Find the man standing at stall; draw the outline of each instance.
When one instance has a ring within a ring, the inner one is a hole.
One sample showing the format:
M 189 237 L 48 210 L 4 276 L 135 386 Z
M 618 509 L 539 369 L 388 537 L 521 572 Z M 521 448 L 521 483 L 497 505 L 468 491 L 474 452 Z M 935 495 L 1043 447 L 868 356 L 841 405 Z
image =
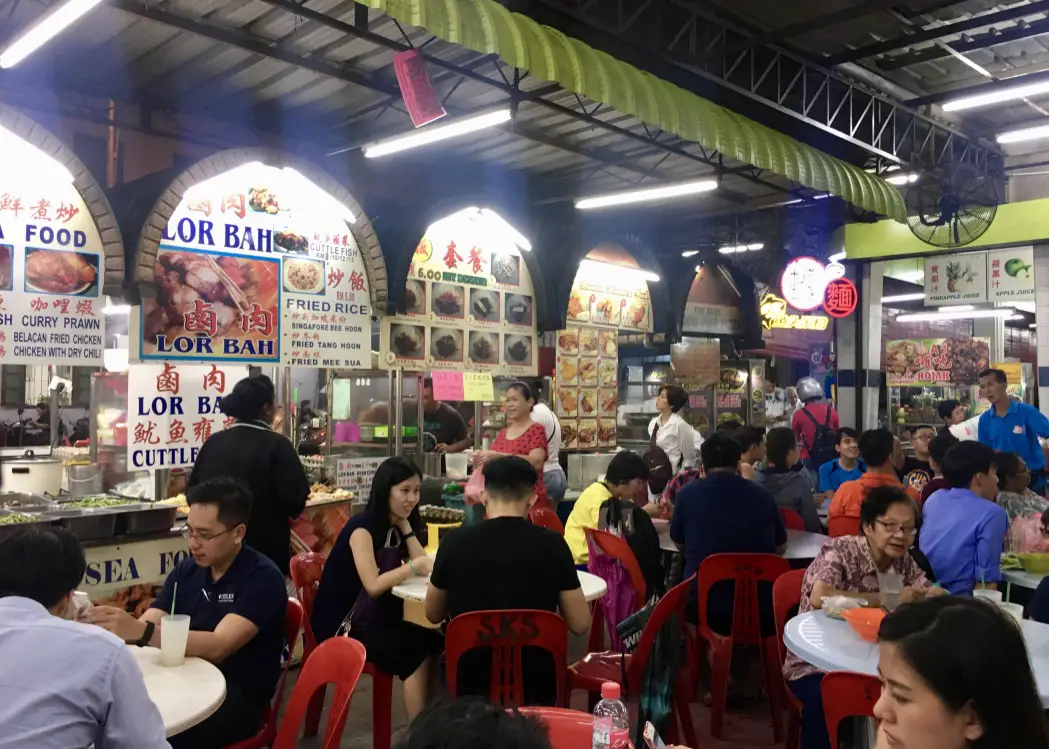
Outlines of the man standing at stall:
M 456 409 L 434 397 L 433 382 L 431 378 L 425 378 L 423 383 L 422 398 L 424 417 L 424 431 L 432 435 L 436 441 L 435 453 L 459 453 L 471 446 L 472 442 L 464 419 Z
M 977 433 L 978 441 L 998 451 L 1015 453 L 1023 459 L 1031 473 L 1030 487 L 1036 492 L 1043 493 L 1046 483 L 1046 460 L 1038 438 L 1049 438 L 1049 419 L 1036 408 L 1028 404 L 1012 400 L 1007 391 L 1007 374 L 999 369 L 986 369 L 979 374 L 979 395 L 988 400 L 991 407 L 980 416 Z

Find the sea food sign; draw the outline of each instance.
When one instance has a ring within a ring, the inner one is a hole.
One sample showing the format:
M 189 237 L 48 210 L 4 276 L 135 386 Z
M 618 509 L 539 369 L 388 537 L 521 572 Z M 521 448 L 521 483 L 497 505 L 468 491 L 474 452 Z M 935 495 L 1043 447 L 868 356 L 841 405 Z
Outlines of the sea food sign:
M 101 293 L 103 265 L 102 241 L 94 222 L 68 171 L 47 155 L 0 128 L 0 364 L 34 364 L 102 366 L 105 333 Z
M 371 308 L 363 257 L 349 225 L 355 219 L 344 206 L 293 169 L 276 169 L 256 162 L 233 169 L 189 189 L 168 222 L 160 242 L 155 267 L 156 297 L 143 300 L 138 318 L 141 360 L 219 361 L 362 369 L 370 365 Z
M 237 382 L 248 376 L 248 367 L 241 365 L 225 364 L 195 365 L 166 363 L 159 364 L 132 364 L 129 368 L 128 465 L 136 470 L 150 470 L 194 465 L 202 446 L 213 433 L 232 426 L 234 420 L 220 411 L 221 398 L 232 390 Z

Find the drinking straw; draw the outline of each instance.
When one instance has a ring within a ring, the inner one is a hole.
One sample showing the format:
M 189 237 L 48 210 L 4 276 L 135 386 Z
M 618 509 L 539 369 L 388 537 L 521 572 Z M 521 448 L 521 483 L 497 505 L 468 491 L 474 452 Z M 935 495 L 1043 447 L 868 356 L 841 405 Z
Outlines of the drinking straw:
M 177 588 L 178 582 L 177 584 L 177 580 L 174 584 L 173 595 L 172 593 L 171 611 L 170 613 L 171 617 L 175 617 L 175 604 L 177 593 Z
M 1006 584 L 1005 600 L 1007 603 L 1010 602 L 1011 590 L 1011 581 L 1007 581 Z
M 981 587 L 982 589 L 986 589 L 985 577 L 985 573 L 981 568 L 980 576 L 981 574 Z

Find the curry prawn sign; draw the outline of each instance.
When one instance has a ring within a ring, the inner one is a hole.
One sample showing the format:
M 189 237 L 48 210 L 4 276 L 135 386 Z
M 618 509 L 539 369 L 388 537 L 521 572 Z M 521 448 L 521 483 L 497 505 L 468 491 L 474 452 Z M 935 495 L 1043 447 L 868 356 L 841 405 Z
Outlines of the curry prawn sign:
M 248 376 L 248 367 L 241 365 L 227 364 L 193 365 L 167 362 L 162 364 L 134 364 L 129 367 L 128 464 L 135 469 L 157 469 L 193 465 L 203 443 L 215 432 L 232 426 L 233 419 L 224 415 L 219 408 L 222 396 L 229 392 L 238 381 Z
M 159 245 L 155 267 L 156 297 L 143 300 L 139 321 L 141 335 L 140 360 L 217 361 L 363 369 L 370 363 L 371 307 L 364 259 L 348 224 L 355 218 L 335 199 L 294 170 L 269 167 L 256 162 L 238 167 L 201 183 L 188 190 L 168 222 Z

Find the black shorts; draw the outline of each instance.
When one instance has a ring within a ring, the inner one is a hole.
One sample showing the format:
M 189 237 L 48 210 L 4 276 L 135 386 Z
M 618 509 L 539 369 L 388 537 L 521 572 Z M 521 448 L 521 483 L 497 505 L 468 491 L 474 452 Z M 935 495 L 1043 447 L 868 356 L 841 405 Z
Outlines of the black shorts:
M 382 671 L 397 676 L 403 680 L 411 676 L 428 657 L 439 654 L 444 648 L 444 639 L 440 630 L 431 630 L 409 622 L 398 620 L 364 632 L 351 631 L 350 636 L 362 643 L 367 651 L 367 661 Z

